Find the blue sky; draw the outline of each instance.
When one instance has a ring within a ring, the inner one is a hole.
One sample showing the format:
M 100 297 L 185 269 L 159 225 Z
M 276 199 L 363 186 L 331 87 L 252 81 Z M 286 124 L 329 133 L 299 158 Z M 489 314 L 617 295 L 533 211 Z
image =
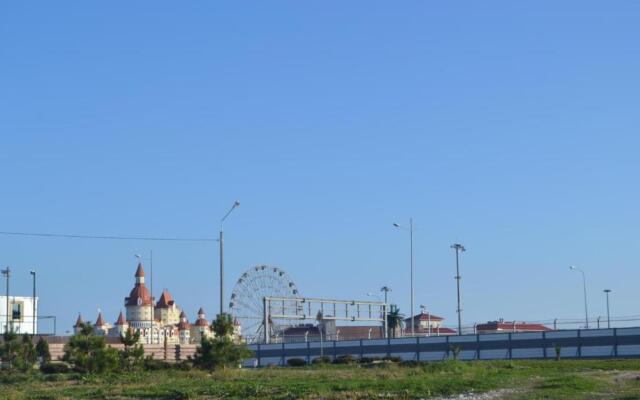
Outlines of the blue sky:
M 416 301 L 455 324 L 454 257 L 449 245 L 458 240 L 468 248 L 462 259 L 464 322 L 501 318 L 524 320 L 582 317 L 581 280 L 567 266 L 577 264 L 587 272 L 591 315 L 605 315 L 603 288 L 611 288 L 613 315 L 637 315 L 639 201 L 638 176 L 640 65 L 640 3 L 580 1 L 388 2 L 193 2 L 179 5 L 164 1 L 89 3 L 41 1 L 1 5 L 0 17 L 0 231 L 15 231 L 173 236 L 216 236 L 219 220 L 236 198 L 243 203 L 226 224 L 227 294 L 242 271 L 259 263 L 279 265 L 291 275 L 306 297 L 361 298 L 384 285 L 392 286 L 391 300 L 409 312 L 408 236 L 390 225 L 415 218 Z M 133 283 L 134 253 L 154 250 L 155 288 L 167 287 L 192 319 L 201 304 L 212 316 L 218 305 L 217 244 L 128 242 L 6 237 L 0 237 L 0 264 L 15 268 L 14 287 L 22 294 L 30 293 L 29 267 L 40 271 L 41 314 L 57 314 L 61 331 L 68 330 L 79 310 L 94 320 L 98 307 L 114 322 Z

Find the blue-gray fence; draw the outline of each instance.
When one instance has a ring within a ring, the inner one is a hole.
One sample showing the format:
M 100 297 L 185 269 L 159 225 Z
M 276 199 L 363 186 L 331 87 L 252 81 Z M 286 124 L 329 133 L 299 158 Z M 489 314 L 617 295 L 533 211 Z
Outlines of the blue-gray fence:
M 627 358 L 640 357 L 640 328 L 615 328 L 611 329 L 567 330 L 544 332 L 482 334 L 471 335 L 362 340 L 269 344 L 258 344 L 248 346 L 255 353 L 253 358 L 246 360 L 245 366 L 286 365 L 289 358 L 301 358 L 310 363 L 314 359 L 323 355 L 333 359 L 342 355 L 351 355 L 355 357 L 399 357 L 404 360 L 433 361 L 451 358 L 453 349 L 458 350 L 458 359 L 463 360 L 536 359 L 554 359 L 559 348 L 561 358 Z

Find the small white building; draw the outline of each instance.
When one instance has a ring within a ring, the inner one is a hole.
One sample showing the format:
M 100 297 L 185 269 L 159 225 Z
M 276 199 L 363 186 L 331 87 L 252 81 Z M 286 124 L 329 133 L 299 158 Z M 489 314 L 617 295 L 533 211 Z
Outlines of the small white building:
M 37 318 L 38 312 L 38 298 L 19 296 L 9 296 L 9 317 L 7 322 L 7 296 L 0 296 L 0 334 L 4 333 L 7 329 L 19 334 L 33 334 L 37 332 L 38 324 Z M 35 315 L 34 312 L 34 303 L 35 305 Z

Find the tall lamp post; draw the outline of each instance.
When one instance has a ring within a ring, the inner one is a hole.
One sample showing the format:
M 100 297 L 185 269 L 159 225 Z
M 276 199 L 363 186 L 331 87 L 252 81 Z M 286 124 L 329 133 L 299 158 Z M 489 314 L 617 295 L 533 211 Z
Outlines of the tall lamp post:
M 230 215 L 232 211 L 240 205 L 239 201 L 235 201 L 233 205 L 220 221 L 219 244 L 220 266 L 220 315 L 224 314 L 224 256 L 223 225 L 226 218 Z
M 577 271 L 581 272 L 583 280 L 584 303 L 585 313 L 585 329 L 589 329 L 588 311 L 587 298 L 586 280 L 586 276 L 583 270 L 575 266 L 570 266 L 570 270 L 573 271 Z
M 380 290 L 382 292 L 384 292 L 384 300 L 386 305 L 388 303 L 387 299 L 388 293 L 389 292 L 393 290 L 391 288 L 387 286 L 383 286 Z
M 7 266 L 6 269 L 2 270 L 2 275 L 6 277 L 6 312 L 5 329 L 5 333 L 9 332 L 10 327 L 9 322 L 9 296 L 10 290 L 9 292 L 10 284 L 9 286 L 10 275 L 10 271 L 11 271 L 9 266 Z
M 410 320 L 411 324 L 411 332 L 412 336 L 415 336 L 414 319 L 414 296 L 413 263 L 413 226 L 412 217 L 409 220 L 409 228 L 406 228 L 396 223 L 393 224 L 394 227 L 405 230 L 409 231 L 410 235 L 410 308 L 411 316 Z
M 610 289 L 604 289 L 603 291 L 606 295 L 607 316 L 607 328 L 610 329 L 610 315 L 609 298 L 609 294 L 613 291 Z
M 456 258 L 456 277 L 455 277 L 457 285 L 457 303 L 458 325 L 458 335 L 462 335 L 462 330 L 461 313 L 462 311 L 461 306 L 460 283 L 461 278 L 459 270 L 459 253 L 466 251 L 465 247 L 461 244 L 456 243 L 450 246 L 450 247 L 455 250 Z
M 32 309 L 32 335 L 36 335 L 37 334 L 36 329 L 36 271 L 34 270 L 30 270 L 30 274 L 32 275 L 33 290 Z

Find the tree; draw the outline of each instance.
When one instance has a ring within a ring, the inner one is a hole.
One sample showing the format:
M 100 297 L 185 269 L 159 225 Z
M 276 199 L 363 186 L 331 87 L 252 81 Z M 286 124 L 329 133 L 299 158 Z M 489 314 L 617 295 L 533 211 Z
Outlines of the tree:
M 22 371 L 28 371 L 36 363 L 37 359 L 31 336 L 27 335 L 21 335 L 22 339 L 15 332 L 6 332 L 3 337 L 3 341 L 0 345 L 0 360 L 8 365 L 10 369 L 16 369 Z
M 118 351 L 107 346 L 104 337 L 93 335 L 93 328 L 90 323 L 81 324 L 81 329 L 79 333 L 71 337 L 69 341 L 65 346 L 63 360 L 72 364 L 81 372 L 98 373 L 102 373 L 112 371 L 117 369 L 119 364 L 120 358 Z
M 124 368 L 131 369 L 141 366 L 144 360 L 144 348 L 139 343 L 140 334 L 137 330 L 134 334 L 131 329 L 127 329 L 125 335 L 120 337 L 120 341 L 125 346 L 121 353 L 121 360 Z
M 194 365 L 202 369 L 211 370 L 221 368 L 237 367 L 241 364 L 243 359 L 250 357 L 253 353 L 243 344 L 235 343 L 233 339 L 233 320 L 229 314 L 224 313 L 218 315 L 212 326 L 216 337 L 212 338 L 202 337 L 200 345 L 196 349 L 194 356 Z
M 50 361 L 51 360 L 51 356 L 48 343 L 43 337 L 40 337 L 35 347 L 36 353 L 42 363 L 46 363 Z
M 400 313 L 400 310 L 397 305 L 391 303 L 390 309 L 387 315 L 387 320 L 388 328 L 391 334 L 391 337 L 396 337 L 396 333 L 398 329 L 403 329 L 403 321 L 404 315 Z

